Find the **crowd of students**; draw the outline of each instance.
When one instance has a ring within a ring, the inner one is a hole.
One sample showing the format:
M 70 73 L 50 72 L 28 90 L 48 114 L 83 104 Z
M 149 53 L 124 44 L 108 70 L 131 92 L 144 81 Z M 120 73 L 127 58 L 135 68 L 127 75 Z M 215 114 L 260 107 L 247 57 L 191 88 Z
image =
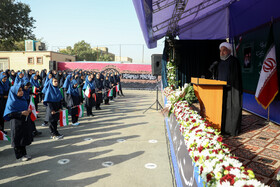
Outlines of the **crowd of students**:
M 72 125 L 79 125 L 78 118 L 79 118 L 78 109 L 79 105 L 84 104 L 87 116 L 94 116 L 92 111 L 94 106 L 96 110 L 101 110 L 100 106 L 104 99 L 105 105 L 109 105 L 109 101 L 113 99 L 117 94 L 123 96 L 121 85 L 120 76 L 117 72 L 111 73 L 77 70 L 73 71 L 52 71 L 42 70 L 41 72 L 33 70 L 23 71 L 5 70 L 7 71 L 0 71 L 0 129 L 3 133 L 7 134 L 4 128 L 4 121 L 10 121 L 11 143 L 14 149 L 16 158 L 22 161 L 26 161 L 32 158 L 26 152 L 26 146 L 31 144 L 33 137 L 43 134 L 36 129 L 35 122 L 31 118 L 32 111 L 29 106 L 30 98 L 35 103 L 36 113 L 39 113 L 38 108 L 38 103 L 42 102 L 46 108 L 43 109 L 46 111 L 44 122 L 41 126 L 48 126 L 52 139 L 60 139 L 64 136 L 58 132 L 57 127 L 60 113 L 63 108 L 68 109 L 72 119 Z M 112 91 L 114 94 L 107 94 Z

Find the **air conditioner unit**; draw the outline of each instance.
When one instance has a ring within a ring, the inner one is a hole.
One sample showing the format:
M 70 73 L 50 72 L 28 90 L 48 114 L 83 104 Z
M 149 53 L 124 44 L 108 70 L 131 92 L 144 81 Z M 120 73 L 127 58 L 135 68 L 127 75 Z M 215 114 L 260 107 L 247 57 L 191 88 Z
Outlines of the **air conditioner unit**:
M 45 51 L 46 50 L 45 46 L 45 43 L 41 42 L 36 42 L 36 51 Z
M 34 40 L 25 40 L 25 51 L 35 51 L 35 45 L 36 41 Z

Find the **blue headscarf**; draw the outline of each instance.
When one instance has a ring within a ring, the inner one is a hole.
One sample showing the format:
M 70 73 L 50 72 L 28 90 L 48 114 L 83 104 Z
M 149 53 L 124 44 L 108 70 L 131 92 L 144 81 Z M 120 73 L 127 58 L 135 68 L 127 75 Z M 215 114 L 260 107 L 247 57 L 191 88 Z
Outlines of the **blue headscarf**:
M 79 91 L 78 87 L 74 88 L 74 85 L 77 84 L 78 84 L 76 80 L 75 79 L 71 81 L 71 85 L 69 87 L 67 91 L 67 94 L 77 96 L 79 96 Z
M 72 76 L 70 73 L 66 78 L 64 84 L 63 83 L 63 88 L 64 88 L 68 89 L 70 85 L 71 81 L 70 83 L 70 78 L 71 80 Z
M 3 82 L 2 79 L 8 76 L 3 74 L 5 73 L 3 72 L 1 72 L 0 77 L 0 85 L 1 83 L 0 87 L 2 87 L 2 93 L 3 91 L 2 95 L 4 92 L 8 92 L 10 87 L 10 82 L 9 84 L 8 78 L 6 82 Z
M 62 96 L 58 86 L 55 87 L 55 85 L 54 87 L 51 81 L 50 83 L 47 87 L 45 93 L 44 101 L 44 105 L 48 105 L 45 103 L 52 102 L 60 102 L 62 100 Z M 51 80 L 52 82 L 52 79 Z
M 45 87 L 48 86 L 49 82 L 52 82 L 50 80 L 52 79 L 49 79 L 49 74 L 51 74 L 51 72 L 48 72 L 47 77 L 46 75 L 45 81 L 43 86 Z
M 41 87 L 40 86 L 38 80 L 39 79 L 35 80 L 34 78 L 36 75 L 37 74 L 33 74 L 31 77 L 30 81 L 31 85 L 36 87 L 37 88 Z
M 12 113 L 25 111 L 26 110 L 28 109 L 28 105 L 26 99 L 23 97 L 18 97 L 17 95 L 18 91 L 21 86 L 22 85 L 17 84 L 17 85 L 12 86 L 9 93 L 7 102 L 3 117 L 4 117 L 5 120 L 9 120 L 9 119 L 8 115 Z
M 83 90 L 85 90 L 87 88 L 88 84 L 91 90 L 95 89 L 93 78 L 91 82 L 90 80 L 89 82 L 88 77 L 87 75 L 85 82 L 84 87 L 83 85 Z
M 22 85 L 22 87 L 24 94 L 23 96 L 27 101 L 30 100 L 30 87 L 26 90 L 24 89 L 24 85 L 25 86 L 29 83 L 30 83 L 28 79 L 24 79 L 24 81 Z
M 52 78 L 47 81 L 49 82 L 45 82 L 44 86 L 42 90 L 42 93 L 45 94 L 45 93 L 48 88 L 51 83 L 52 85 Z
M 18 85 L 17 84 L 21 85 L 23 83 L 23 79 L 18 76 L 21 74 L 22 74 L 22 72 L 18 72 L 15 80 L 14 85 Z

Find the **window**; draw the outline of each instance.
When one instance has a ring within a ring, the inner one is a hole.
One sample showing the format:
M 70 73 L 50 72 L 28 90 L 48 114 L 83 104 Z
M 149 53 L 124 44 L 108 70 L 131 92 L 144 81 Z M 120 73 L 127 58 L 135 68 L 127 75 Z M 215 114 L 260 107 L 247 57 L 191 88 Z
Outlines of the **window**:
M 34 58 L 32 57 L 28 57 L 28 64 L 34 64 Z
M 43 58 L 41 57 L 37 57 L 37 64 L 43 64 Z

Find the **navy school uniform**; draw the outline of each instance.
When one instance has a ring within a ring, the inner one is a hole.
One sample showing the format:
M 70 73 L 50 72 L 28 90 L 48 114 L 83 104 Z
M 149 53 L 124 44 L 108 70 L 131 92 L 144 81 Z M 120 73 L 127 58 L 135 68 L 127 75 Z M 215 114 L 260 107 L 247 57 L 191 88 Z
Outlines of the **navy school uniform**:
M 22 115 L 22 111 L 26 111 L 28 109 L 28 105 L 26 100 L 24 96 L 20 97 L 17 96 L 18 90 L 22 86 L 18 84 L 11 87 L 8 98 L 3 117 L 4 117 L 5 120 L 9 120 L 10 121 L 11 133 L 11 144 L 14 149 L 16 158 L 18 159 L 24 157 L 22 156 L 26 156 L 26 146 L 31 144 L 33 140 L 32 131 L 32 129 L 30 123 L 31 121 L 30 116 L 25 117 L 27 116 Z

